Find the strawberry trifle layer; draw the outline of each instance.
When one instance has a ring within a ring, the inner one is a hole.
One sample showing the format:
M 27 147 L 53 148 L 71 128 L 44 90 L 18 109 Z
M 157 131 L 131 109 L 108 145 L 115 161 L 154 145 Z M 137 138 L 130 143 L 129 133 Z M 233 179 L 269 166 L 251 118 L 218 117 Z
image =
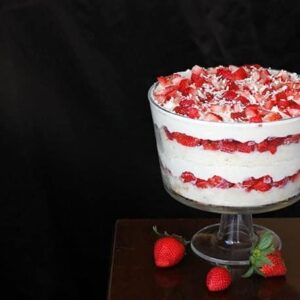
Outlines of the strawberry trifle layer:
M 300 193 L 300 77 L 296 74 L 281 70 L 266 69 L 258 65 L 246 65 L 238 67 L 232 65 L 227 67 L 221 66 L 206 69 L 195 65 L 191 70 L 158 77 L 158 82 L 153 85 L 149 91 L 149 96 L 156 137 L 159 156 L 164 183 L 168 190 L 185 198 L 207 205 L 238 207 L 256 207 L 284 201 Z

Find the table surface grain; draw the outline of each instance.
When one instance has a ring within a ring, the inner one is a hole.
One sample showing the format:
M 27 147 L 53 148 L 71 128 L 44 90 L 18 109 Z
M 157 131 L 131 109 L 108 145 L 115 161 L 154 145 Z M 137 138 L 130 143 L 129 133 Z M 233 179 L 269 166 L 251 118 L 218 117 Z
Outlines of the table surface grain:
M 275 231 L 281 237 L 283 244 L 283 252 L 288 270 L 287 277 L 265 279 L 257 276 L 247 279 L 240 278 L 241 269 L 233 269 L 233 283 L 229 289 L 223 292 L 213 293 L 208 291 L 205 285 L 205 277 L 211 265 L 198 257 L 188 247 L 186 255 L 181 263 L 171 269 L 159 269 L 154 266 L 152 252 L 156 236 L 152 230 L 152 225 L 157 225 L 159 230 L 182 235 L 188 239 L 198 230 L 204 226 L 215 223 L 216 219 L 124 219 L 116 221 L 112 258 L 110 278 L 108 292 L 108 300 L 181 300 L 186 299 L 190 300 L 211 299 L 258 299 L 265 300 L 286 299 L 296 300 L 300 299 L 300 261 L 299 257 L 300 251 L 300 218 L 288 218 L 260 219 L 256 218 L 253 223 L 264 225 Z

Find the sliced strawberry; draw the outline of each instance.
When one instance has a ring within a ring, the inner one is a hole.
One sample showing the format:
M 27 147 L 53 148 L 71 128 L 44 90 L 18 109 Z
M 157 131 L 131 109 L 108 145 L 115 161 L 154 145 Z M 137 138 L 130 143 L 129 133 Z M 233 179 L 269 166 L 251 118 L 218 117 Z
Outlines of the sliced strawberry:
M 202 145 L 205 151 L 206 150 L 212 150 L 214 151 L 219 150 L 219 143 L 216 141 L 204 140 L 202 141 Z
M 253 190 L 264 192 L 270 190 L 272 187 L 272 185 L 264 182 L 263 180 L 259 180 L 259 181 L 255 183 L 252 187 L 252 189 L 255 189 Z
M 284 137 L 284 141 L 283 143 L 285 144 L 298 143 L 300 139 L 300 135 L 298 134 L 296 135 L 291 135 L 285 138 Z
M 231 90 L 234 91 L 239 89 L 238 85 L 233 81 L 229 81 L 228 83 L 228 87 L 229 89 L 227 90 Z
M 237 97 L 236 100 L 241 102 L 242 104 L 246 105 L 250 103 L 248 99 L 245 97 L 240 95 L 240 96 Z
M 246 116 L 244 111 L 240 112 L 232 112 L 231 114 L 231 118 L 234 120 L 244 120 Z
M 264 105 L 264 108 L 268 110 L 270 110 L 276 105 L 276 101 L 275 101 L 271 99 L 270 99 L 266 101 Z
M 276 187 L 280 188 L 285 186 L 288 182 L 289 181 L 288 177 L 286 177 L 278 181 L 273 182 L 273 186 Z
M 187 116 L 193 119 L 198 119 L 200 115 L 199 112 L 200 111 L 196 108 L 192 107 L 188 107 L 187 110 L 186 115 L 187 113 Z
M 248 73 L 246 71 L 243 67 L 238 68 L 233 74 L 232 73 L 234 80 L 242 80 L 248 77 Z
M 197 77 L 197 75 L 193 75 L 192 73 L 192 80 L 195 84 L 195 86 L 199 88 L 200 87 L 207 81 L 201 77 Z
M 224 189 L 232 187 L 234 184 L 230 182 L 219 176 L 216 175 L 208 179 L 208 183 L 213 187 Z
M 257 183 L 257 180 L 253 177 L 251 177 L 247 179 L 242 182 L 242 185 L 245 189 L 246 187 L 246 190 L 250 191 L 253 185 Z
M 195 105 L 195 101 L 193 100 L 188 100 L 187 99 L 180 101 L 179 104 L 181 107 L 186 107 L 184 108 L 190 107 L 194 105 Z
M 232 72 L 227 68 L 221 67 L 217 69 L 217 75 L 222 77 L 226 79 L 233 80 L 234 80 L 234 78 Z
M 276 121 L 282 119 L 282 117 L 280 113 L 276 112 L 271 112 L 269 113 L 263 117 L 263 121 L 265 122 L 269 122 Z
M 269 147 L 268 141 L 265 140 L 257 144 L 256 145 L 256 149 L 260 152 L 265 152 L 269 150 L 268 145 Z
M 178 89 L 181 93 L 182 92 L 188 88 L 190 83 L 189 79 L 182 79 L 179 84 Z
M 236 92 L 235 92 L 231 90 L 227 91 L 223 94 L 223 97 L 229 100 L 232 100 L 236 98 L 237 96 Z
M 283 92 L 285 91 L 281 92 L 275 95 L 275 97 L 277 101 L 282 100 L 286 100 L 287 98 L 287 96 L 285 92 Z
M 181 175 L 181 178 L 183 182 L 187 183 L 188 182 L 192 182 L 196 180 L 196 178 L 193 173 L 189 172 L 185 171 L 187 172 L 183 172 Z
M 224 119 L 220 116 L 214 113 L 207 113 L 204 118 L 204 120 L 212 122 L 222 122 L 223 120 Z
M 170 81 L 169 77 L 165 76 L 161 76 L 157 77 L 157 79 L 160 85 L 165 86 L 167 86 L 170 82 Z
M 209 184 L 208 181 L 201 179 L 197 179 L 195 185 L 199 188 L 207 188 L 211 186 Z
M 256 105 L 248 105 L 245 109 L 245 114 L 248 119 L 249 119 L 258 115 L 258 106 Z
M 237 142 L 232 140 L 223 140 L 219 142 L 219 149 L 224 152 L 231 153 L 236 151 L 237 149 Z
M 272 82 L 272 79 L 270 78 L 270 74 L 268 70 L 266 69 L 261 68 L 261 69 L 258 70 L 260 76 L 259 81 L 260 83 L 267 84 Z
M 261 123 L 263 120 L 261 116 L 257 115 L 252 117 L 249 119 L 249 122 L 254 123 Z
M 186 135 L 186 134 L 175 132 L 173 132 L 172 136 L 176 141 L 182 145 L 190 147 L 200 146 L 198 145 L 201 144 L 201 141 L 198 139 L 191 136 Z
M 238 142 L 237 149 L 239 152 L 248 153 L 253 152 L 255 148 L 255 144 L 250 142 L 247 142 L 243 143 L 239 143 Z
M 212 94 L 210 93 L 206 93 L 206 95 L 205 95 L 207 100 L 210 101 L 214 98 Z
M 183 94 L 181 95 L 186 96 L 190 95 L 194 96 L 196 95 L 197 91 L 196 89 L 190 86 L 180 92 Z

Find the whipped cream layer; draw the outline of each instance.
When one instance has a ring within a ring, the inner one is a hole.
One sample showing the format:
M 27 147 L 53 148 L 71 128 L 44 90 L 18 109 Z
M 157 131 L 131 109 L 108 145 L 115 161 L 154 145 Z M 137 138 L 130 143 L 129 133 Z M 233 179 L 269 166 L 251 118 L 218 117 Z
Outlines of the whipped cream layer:
M 279 146 L 275 155 L 268 152 L 261 153 L 257 151 L 250 153 L 242 153 L 238 152 L 232 153 L 228 153 L 217 150 L 217 151 L 204 150 L 203 147 L 186 147 L 168 139 L 162 127 L 157 134 L 159 139 L 157 144 L 161 162 L 174 176 L 179 177 L 183 172 L 187 171 L 192 172 L 197 178 L 207 179 L 216 175 L 220 176 L 231 182 L 235 183 L 240 182 L 250 177 L 258 178 L 267 175 L 271 176 L 275 181 L 280 180 L 285 177 L 295 174 L 300 168 L 300 143 Z

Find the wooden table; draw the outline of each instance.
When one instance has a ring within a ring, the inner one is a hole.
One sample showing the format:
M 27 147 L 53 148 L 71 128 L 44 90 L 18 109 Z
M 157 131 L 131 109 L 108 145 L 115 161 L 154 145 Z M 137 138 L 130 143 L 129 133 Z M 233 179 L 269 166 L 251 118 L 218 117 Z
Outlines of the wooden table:
M 273 300 L 277 299 L 298 300 L 300 296 L 300 218 L 293 218 L 285 219 L 254 219 L 255 223 L 264 225 L 275 231 L 281 237 L 283 244 L 283 252 L 288 269 L 288 275 L 284 278 L 274 278 L 266 279 L 256 276 L 249 279 L 240 278 L 240 270 L 233 270 L 234 278 L 233 284 L 226 292 L 212 293 L 207 290 L 205 284 L 205 277 L 210 267 L 208 263 L 199 258 L 188 248 L 186 258 L 178 265 L 169 269 L 159 269 L 154 266 L 152 255 L 153 245 L 156 237 L 152 230 L 152 225 L 157 225 L 160 230 L 180 234 L 189 239 L 199 229 L 204 226 L 215 223 L 215 219 L 162 219 L 118 220 L 116 224 L 108 296 L 108 300 L 181 300 L 186 299 L 190 300 L 211 299 L 234 299 L 245 300 L 250 299 Z

